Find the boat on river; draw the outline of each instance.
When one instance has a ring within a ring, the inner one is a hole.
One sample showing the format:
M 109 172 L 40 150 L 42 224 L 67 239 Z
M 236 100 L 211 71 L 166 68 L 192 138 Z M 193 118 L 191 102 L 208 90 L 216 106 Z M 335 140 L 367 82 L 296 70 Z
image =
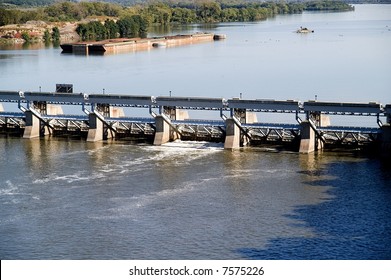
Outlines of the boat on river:
M 305 27 L 301 27 L 295 32 L 298 33 L 305 34 L 310 33 L 314 33 L 314 30 L 309 29 Z

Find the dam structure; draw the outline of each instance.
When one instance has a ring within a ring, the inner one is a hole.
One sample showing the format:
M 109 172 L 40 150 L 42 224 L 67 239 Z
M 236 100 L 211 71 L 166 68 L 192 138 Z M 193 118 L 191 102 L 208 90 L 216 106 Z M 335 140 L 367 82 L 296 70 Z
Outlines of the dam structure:
M 175 139 L 223 142 L 225 149 L 232 150 L 248 145 L 264 146 L 271 145 L 284 146 L 301 153 L 309 153 L 319 150 L 332 148 L 364 149 L 368 148 L 377 150 L 382 156 L 391 158 L 391 104 L 383 105 L 375 102 L 363 103 L 308 101 L 303 102 L 295 100 L 266 100 L 261 99 L 249 100 L 238 98 L 225 99 L 221 98 L 194 97 L 142 96 L 114 94 L 94 94 L 51 92 L 0 91 L 0 134 L 21 136 L 28 139 L 46 136 L 77 136 L 92 142 L 110 139 L 127 139 L 149 142 L 159 146 Z M 333 114 L 340 118 L 360 116 L 373 121 L 373 126 L 338 126 L 338 123 L 330 124 L 330 118 Z M 284 114 L 292 121 L 288 122 L 263 122 L 256 119 L 264 113 L 273 114 Z M 137 117 L 127 116 L 124 109 L 132 111 L 143 109 L 148 117 Z M 202 119 L 193 119 L 189 117 L 189 111 L 195 111 L 199 114 L 209 115 L 214 114 L 214 118 Z M 74 114 L 63 114 L 64 106 L 71 106 L 81 112 Z M 4 111 L 3 103 L 9 107 L 10 103 L 14 103 L 15 111 Z

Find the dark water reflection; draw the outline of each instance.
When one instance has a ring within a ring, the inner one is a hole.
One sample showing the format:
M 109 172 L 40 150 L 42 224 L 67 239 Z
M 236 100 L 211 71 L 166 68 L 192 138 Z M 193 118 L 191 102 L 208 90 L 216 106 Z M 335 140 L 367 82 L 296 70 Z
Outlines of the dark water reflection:
M 303 226 L 313 229 L 316 233 L 315 238 L 276 238 L 269 241 L 265 248 L 242 248 L 237 251 L 245 258 L 254 259 L 375 259 L 391 259 L 391 168 L 376 160 L 361 160 L 348 162 L 341 162 L 335 161 L 311 174 L 319 178 L 318 179 L 302 182 L 312 188 L 331 187 L 326 191 L 333 199 L 327 199 L 318 205 L 306 205 L 294 207 L 293 214 L 286 215 L 287 217 L 304 222 Z M 321 180 L 322 175 L 328 177 Z

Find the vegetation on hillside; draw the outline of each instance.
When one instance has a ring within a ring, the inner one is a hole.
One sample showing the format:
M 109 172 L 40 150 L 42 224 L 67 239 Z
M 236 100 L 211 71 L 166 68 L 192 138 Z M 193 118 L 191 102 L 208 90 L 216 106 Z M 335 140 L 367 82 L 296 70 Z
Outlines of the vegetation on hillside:
M 203 22 L 253 21 L 261 20 L 277 14 L 295 13 L 299 13 L 305 10 L 351 10 L 351 6 L 340 1 L 323 1 L 299 2 L 264 2 L 260 3 L 222 4 L 216 1 L 199 1 L 192 3 L 187 3 L 167 4 L 162 2 L 158 2 L 146 5 L 137 5 L 126 7 L 105 2 L 59 2 L 48 6 L 25 10 L 5 8 L 0 8 L 0 25 L 15 24 L 19 24 L 31 20 L 56 21 L 79 21 L 91 17 L 103 16 L 104 17 L 122 18 L 135 15 L 139 15 L 150 24 L 190 23 Z
M 152 2 L 148 4 L 125 7 L 115 4 L 104 2 L 58 2 L 48 6 L 28 9 L 0 8 L 0 25 L 19 24 L 29 21 L 64 22 L 80 22 L 76 30 L 82 40 L 99 40 L 111 38 L 124 37 L 146 36 L 147 30 L 150 25 L 186 24 L 193 23 L 239 22 L 263 20 L 278 14 L 287 14 L 300 13 L 306 10 L 312 10 L 323 11 L 327 10 L 340 11 L 353 10 L 352 6 L 340 1 L 281 2 L 276 2 L 246 3 L 235 0 L 220 2 L 212 0 L 202 0 L 194 2 L 167 3 L 159 2 Z M 48 39 L 48 34 L 44 34 L 44 38 Z M 26 33 L 24 38 L 29 39 Z
M 47 6 L 60 1 L 57 0 L 0 0 L 0 6 L 9 6 L 30 7 Z M 139 4 L 143 4 L 150 3 L 155 0 L 102 0 L 103 2 L 119 4 L 119 5 L 128 6 Z M 227 4 L 231 5 L 255 3 L 265 2 L 261 0 L 214 0 L 222 5 Z M 391 0 L 340 0 L 343 2 L 351 4 L 354 3 L 372 3 L 377 4 L 386 3 L 390 4 Z M 190 5 L 194 4 L 196 2 L 205 1 L 203 0 L 160 0 L 160 2 L 167 3 L 171 5 L 180 3 Z M 306 2 L 312 0 L 284 0 L 287 2 Z M 67 0 L 73 2 L 80 2 L 80 0 Z M 275 2 L 279 2 L 279 0 L 275 0 Z M 92 0 L 84 0 L 87 1 L 94 1 Z

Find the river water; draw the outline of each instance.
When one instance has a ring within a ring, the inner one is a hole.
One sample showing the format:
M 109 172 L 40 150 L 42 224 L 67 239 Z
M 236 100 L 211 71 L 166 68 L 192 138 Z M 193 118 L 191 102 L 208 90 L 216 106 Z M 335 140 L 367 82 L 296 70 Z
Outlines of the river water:
M 391 167 L 378 159 L 366 158 L 347 153 L 321 153 L 305 155 L 254 148 L 246 148 L 233 152 L 225 151 L 221 143 L 175 142 L 158 147 L 145 144 L 137 145 L 126 142 L 111 142 L 88 143 L 82 140 L 44 139 L 27 140 L 1 136 L 0 144 L 0 259 L 391 259 Z M 77 92 L 105 92 L 154 95 L 201 96 L 230 98 L 242 93 L 244 98 L 313 99 L 315 94 L 321 100 L 391 103 L 389 91 L 391 87 L 391 5 L 357 5 L 355 12 L 339 13 L 309 13 L 281 16 L 263 22 L 224 24 L 213 26 L 195 26 L 169 30 L 171 34 L 202 31 L 227 34 L 227 40 L 196 45 L 106 56 L 86 56 L 64 55 L 57 48 L 14 50 L 0 50 L 0 82 L 2 90 L 34 90 L 53 91 L 56 83 L 73 83 Z M 315 33 L 304 35 L 293 32 L 301 25 L 313 29 Z M 3 105 L 7 111 L 14 105 Z

